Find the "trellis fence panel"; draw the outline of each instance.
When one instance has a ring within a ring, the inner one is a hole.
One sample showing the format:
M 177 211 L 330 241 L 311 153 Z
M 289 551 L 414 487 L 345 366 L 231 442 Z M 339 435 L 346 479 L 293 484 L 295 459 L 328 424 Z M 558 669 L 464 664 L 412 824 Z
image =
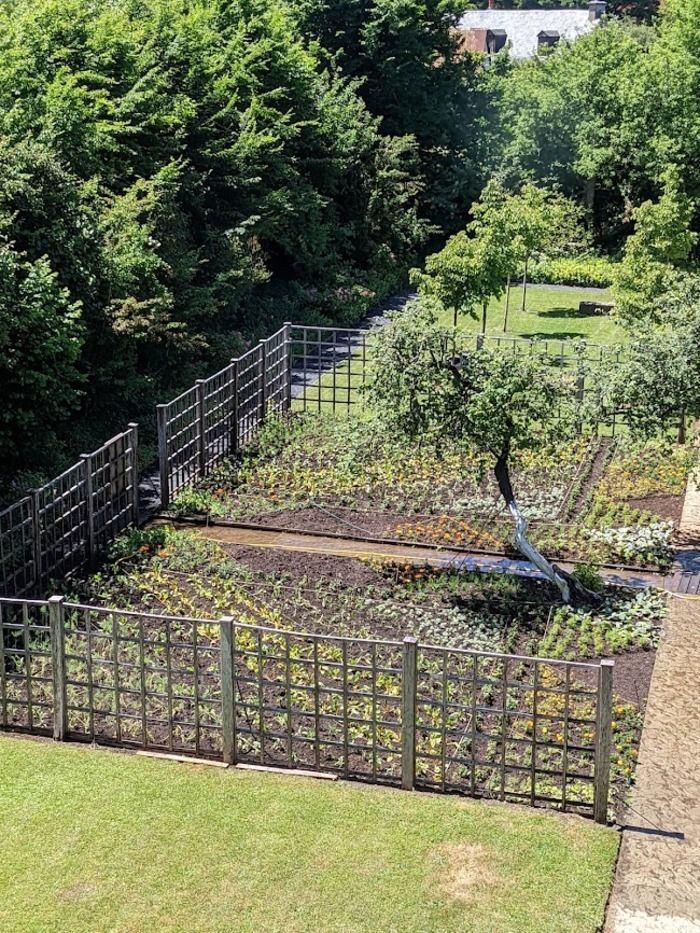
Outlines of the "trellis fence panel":
M 198 381 L 196 385 L 168 403 L 157 406 L 159 464 L 162 507 L 166 508 L 177 492 L 201 479 L 224 458 L 234 453 L 253 439 L 267 416 L 289 408 L 291 396 L 291 375 L 289 360 L 290 325 L 286 324 L 272 336 L 260 342 L 213 376 Z
M 138 426 L 132 423 L 126 432 L 118 434 L 97 450 L 81 457 L 80 461 L 40 488 L 0 513 L 0 592 L 9 596 L 42 595 L 52 580 L 67 577 L 92 565 L 122 531 L 138 523 Z
M 0 725 L 7 729 L 117 745 L 211 757 L 227 762 L 331 772 L 349 778 L 555 807 L 592 815 L 601 822 L 607 818 L 612 718 L 612 662 L 581 663 L 423 645 L 408 636 L 403 642 L 327 636 L 239 624 L 231 617 L 210 621 L 133 612 L 68 603 L 60 596 L 44 601 L 0 599 Z

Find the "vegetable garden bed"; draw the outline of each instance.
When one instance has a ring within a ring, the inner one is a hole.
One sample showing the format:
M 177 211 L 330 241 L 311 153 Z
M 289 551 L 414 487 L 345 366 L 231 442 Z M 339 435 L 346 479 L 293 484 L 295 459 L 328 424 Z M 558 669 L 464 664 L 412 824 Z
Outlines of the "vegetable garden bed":
M 535 729 L 538 742 L 552 743 L 540 762 L 547 767 L 561 765 L 564 730 L 564 692 L 582 690 L 576 716 L 584 722 L 593 714 L 584 692 L 595 689 L 595 669 L 577 668 L 575 677 L 565 684 L 556 667 L 560 661 L 591 661 L 604 656 L 615 658 L 614 707 L 613 806 L 619 808 L 633 775 L 644 704 L 664 612 L 664 596 L 651 590 L 636 594 L 610 591 L 602 607 L 594 612 L 575 611 L 556 602 L 554 590 L 535 581 L 495 575 L 472 575 L 379 561 L 365 561 L 314 554 L 305 555 L 255 548 L 228 547 L 193 534 L 161 527 L 122 538 L 109 564 L 70 595 L 83 604 L 105 603 L 118 609 L 207 620 L 230 614 L 238 623 L 333 637 L 394 641 L 413 634 L 422 644 L 522 656 L 538 656 L 552 658 L 541 686 L 547 692 L 540 722 L 516 714 L 508 726 L 509 763 L 526 762 Z M 527 664 L 514 665 L 509 674 L 513 692 L 508 701 L 516 710 L 525 690 L 533 675 Z M 484 686 L 480 702 L 500 706 L 500 683 L 492 670 L 492 687 Z M 479 793 L 499 795 L 498 776 L 487 771 L 480 776 Z M 502 753 L 492 737 L 481 750 L 484 762 Z M 573 799 L 587 799 L 587 784 L 570 788 Z M 590 727 L 579 726 L 581 747 L 591 740 Z M 455 711 L 452 725 L 458 729 L 462 714 Z M 538 782 L 539 791 L 545 794 L 548 777 Z M 212 655 L 202 652 L 199 663 L 206 665 Z M 568 766 L 575 770 L 575 752 L 571 751 Z M 385 690 L 394 690 L 387 674 Z
M 408 450 L 390 440 L 378 440 L 367 420 L 314 414 L 296 414 L 270 422 L 263 430 L 258 443 L 239 460 L 226 461 L 197 488 L 184 490 L 174 502 L 174 512 L 250 522 L 292 530 L 356 534 L 511 554 L 512 524 L 486 462 L 470 460 L 446 447 L 440 458 L 419 449 Z M 549 558 L 665 569 L 671 564 L 673 537 L 679 518 L 691 458 L 686 448 L 670 443 L 633 444 L 624 438 L 580 438 L 521 458 L 513 467 L 513 483 L 520 506 L 532 523 L 532 540 Z

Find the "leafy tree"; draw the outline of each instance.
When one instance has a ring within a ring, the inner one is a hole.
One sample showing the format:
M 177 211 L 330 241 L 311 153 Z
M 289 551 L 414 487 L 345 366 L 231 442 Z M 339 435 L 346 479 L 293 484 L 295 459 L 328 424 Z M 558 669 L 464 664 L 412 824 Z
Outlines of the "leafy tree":
M 449 444 L 491 464 L 504 501 L 514 520 L 516 546 L 560 591 L 566 603 L 582 594 L 573 578 L 548 562 L 527 539 L 527 520 L 518 505 L 511 481 L 510 466 L 517 454 L 561 439 L 572 419 L 560 420 L 556 413 L 561 403 L 566 411 L 569 392 L 558 373 L 529 358 L 513 357 L 481 350 L 455 352 L 453 341 L 446 340 L 429 308 L 420 304 L 399 316 L 378 335 L 378 353 L 383 365 L 376 368 L 369 391 L 377 413 L 378 431 L 440 449 Z
M 644 138 L 636 90 L 654 34 L 650 31 L 610 21 L 575 42 L 557 48 L 554 53 L 519 63 L 493 83 L 497 104 L 499 133 L 492 147 L 495 168 L 512 188 L 529 181 L 557 190 L 584 206 L 603 245 L 615 247 L 626 230 L 628 203 L 652 194 L 646 170 L 639 163 Z
M 677 276 L 678 270 L 686 267 L 698 235 L 689 229 L 695 207 L 683 190 L 677 172 L 670 170 L 666 174 L 665 190 L 658 202 L 646 201 L 633 211 L 635 232 L 627 239 L 616 282 L 616 296 L 618 312 L 622 319 L 631 322 L 659 311 L 656 299 L 669 290 Z
M 656 299 L 645 318 L 634 323 L 634 338 L 619 365 L 599 374 L 598 391 L 593 397 L 590 410 L 593 421 L 608 417 L 613 413 L 623 418 L 634 435 L 645 439 L 665 434 L 671 425 L 677 425 L 678 443 L 685 442 L 687 421 L 700 416 L 700 277 L 679 274 L 664 293 Z
M 61 287 L 46 257 L 30 262 L 7 237 L 9 217 L 2 218 L 3 233 L 0 237 L 0 381 L 3 403 L 0 409 L 0 445 L 3 451 L 3 467 L 8 470 L 26 468 L 25 452 L 31 446 L 34 451 L 33 465 L 51 466 L 57 462 L 54 447 L 58 443 L 57 431 L 67 423 L 77 407 L 81 382 L 76 365 L 80 354 L 82 335 L 79 304 L 71 302 L 67 289 Z
M 461 54 L 456 29 L 464 5 L 456 0 L 296 0 L 304 33 L 318 40 L 345 74 L 360 79 L 359 90 L 371 113 L 381 118 L 382 131 L 392 136 L 412 136 L 417 140 L 423 189 L 420 200 L 421 212 L 441 232 L 453 231 L 483 184 L 484 124 L 489 109 L 484 81 L 475 56 Z

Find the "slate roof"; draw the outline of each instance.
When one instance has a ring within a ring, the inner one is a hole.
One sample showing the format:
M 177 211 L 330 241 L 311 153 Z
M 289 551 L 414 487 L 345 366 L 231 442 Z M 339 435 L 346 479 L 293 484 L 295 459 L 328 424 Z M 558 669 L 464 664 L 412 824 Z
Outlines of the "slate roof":
M 487 9 L 483 10 L 470 10 L 464 13 L 459 23 L 459 29 L 465 33 L 465 47 L 484 47 L 470 41 L 468 37 L 473 30 L 480 38 L 486 30 L 505 30 L 510 48 L 510 53 L 513 58 L 527 58 L 536 54 L 538 47 L 538 37 L 541 32 L 557 32 L 563 40 L 573 41 L 596 27 L 600 21 L 590 20 L 588 9 L 574 9 L 558 10 L 554 9 L 520 10 Z

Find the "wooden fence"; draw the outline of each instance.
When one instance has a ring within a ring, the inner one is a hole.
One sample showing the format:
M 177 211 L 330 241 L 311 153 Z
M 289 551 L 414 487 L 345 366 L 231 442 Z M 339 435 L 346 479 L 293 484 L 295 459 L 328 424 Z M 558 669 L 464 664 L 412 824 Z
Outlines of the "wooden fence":
M 194 386 L 168 403 L 157 406 L 157 413 L 161 503 L 166 509 L 176 492 L 204 477 L 209 469 L 251 441 L 268 414 L 289 409 L 291 396 L 291 379 L 289 350 L 291 325 L 286 324 L 280 330 L 254 347 L 209 378 L 198 380 Z
M 58 740 L 81 740 L 275 766 L 333 772 L 349 778 L 537 804 L 588 814 L 603 822 L 607 819 L 611 741 L 613 663 L 582 663 L 422 645 L 409 636 L 400 642 L 326 636 L 240 624 L 230 617 L 210 621 L 130 612 L 68 603 L 60 596 L 45 600 L 0 599 L 0 728 L 49 735 Z
M 127 431 L 117 435 L 91 454 L 84 454 L 77 463 L 57 477 L 0 513 L 0 593 L 19 596 L 44 594 L 52 579 L 64 578 L 90 567 L 123 530 L 138 523 L 138 430 L 136 424 L 130 424 Z

